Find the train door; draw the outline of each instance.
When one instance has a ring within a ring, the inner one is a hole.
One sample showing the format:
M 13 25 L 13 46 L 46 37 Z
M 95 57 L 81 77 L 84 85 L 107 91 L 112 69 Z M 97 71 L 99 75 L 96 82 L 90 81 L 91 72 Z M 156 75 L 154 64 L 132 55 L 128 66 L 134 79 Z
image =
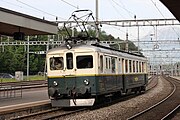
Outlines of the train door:
M 118 89 L 121 89 L 122 91 L 123 87 L 123 79 L 122 72 L 123 66 L 121 57 L 120 59 L 119 57 L 117 63 L 118 61 L 118 72 L 117 81 L 117 85 Z
M 65 55 L 65 61 L 66 65 L 65 70 L 64 70 L 66 74 L 64 75 L 69 76 L 75 76 L 76 72 L 75 67 L 74 63 L 75 64 L 74 52 L 66 52 Z
M 65 87 L 71 90 L 73 90 L 76 86 L 76 75 L 75 62 L 74 51 L 66 51 L 68 52 L 64 52 L 64 56 L 65 60 L 64 59 L 65 64 L 64 73 L 64 79 Z
M 111 57 L 107 56 L 105 56 L 105 72 L 104 70 L 105 74 L 111 74 L 112 73 L 111 68 Z

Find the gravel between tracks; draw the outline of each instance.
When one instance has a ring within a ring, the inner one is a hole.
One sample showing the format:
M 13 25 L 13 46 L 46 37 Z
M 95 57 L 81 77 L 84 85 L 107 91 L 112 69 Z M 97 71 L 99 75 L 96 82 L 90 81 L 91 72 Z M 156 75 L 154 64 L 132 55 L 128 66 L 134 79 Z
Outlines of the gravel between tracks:
M 169 94 L 171 89 L 169 82 L 166 81 L 162 79 L 158 79 L 158 86 L 153 89 L 149 91 L 144 94 L 138 96 L 125 101 L 120 102 L 116 104 L 106 107 L 95 110 L 89 111 L 90 112 L 85 112 L 77 113 L 76 115 L 68 116 L 64 118 L 62 118 L 60 119 L 67 120 L 105 120 L 124 120 L 136 113 L 141 111 L 146 108 L 156 103 L 166 96 L 167 96 L 168 92 Z

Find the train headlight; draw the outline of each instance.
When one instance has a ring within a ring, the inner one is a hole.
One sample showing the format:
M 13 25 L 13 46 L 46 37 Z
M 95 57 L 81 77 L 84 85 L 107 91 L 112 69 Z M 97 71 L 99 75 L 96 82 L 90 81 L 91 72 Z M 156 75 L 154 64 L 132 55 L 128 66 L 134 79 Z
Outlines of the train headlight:
M 86 79 L 83 81 L 85 85 L 89 85 L 90 83 L 91 82 L 87 79 Z
M 55 81 L 53 81 L 53 85 L 56 86 L 59 84 Z

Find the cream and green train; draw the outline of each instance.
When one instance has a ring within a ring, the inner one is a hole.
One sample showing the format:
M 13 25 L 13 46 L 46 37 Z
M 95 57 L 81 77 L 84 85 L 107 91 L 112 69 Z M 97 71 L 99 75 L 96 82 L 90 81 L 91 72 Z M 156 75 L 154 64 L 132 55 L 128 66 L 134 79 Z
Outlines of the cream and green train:
M 145 91 L 148 80 L 147 77 L 147 59 L 143 56 L 120 51 L 111 49 L 110 48 L 95 44 L 90 45 L 86 44 L 79 44 L 72 46 L 72 48 L 68 50 L 66 45 L 65 45 L 58 48 L 54 48 L 48 51 L 46 58 L 47 62 L 48 89 L 48 93 L 53 107 L 60 107 L 83 106 L 93 106 L 95 102 L 101 99 L 114 94 L 119 93 L 119 95 L 126 94 L 129 92 L 138 92 Z

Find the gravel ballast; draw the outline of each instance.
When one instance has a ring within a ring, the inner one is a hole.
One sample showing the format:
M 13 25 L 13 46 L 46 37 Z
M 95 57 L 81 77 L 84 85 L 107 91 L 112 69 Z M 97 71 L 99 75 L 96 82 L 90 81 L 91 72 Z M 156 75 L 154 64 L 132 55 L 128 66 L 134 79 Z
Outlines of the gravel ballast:
M 149 91 L 143 94 L 125 101 L 123 101 L 107 107 L 105 107 L 87 112 L 84 112 L 78 113 L 75 115 L 65 117 L 63 120 L 102 120 L 125 120 L 129 117 L 156 103 L 165 97 L 170 93 L 171 89 L 170 83 L 160 77 L 158 79 L 158 84 L 156 87 Z

